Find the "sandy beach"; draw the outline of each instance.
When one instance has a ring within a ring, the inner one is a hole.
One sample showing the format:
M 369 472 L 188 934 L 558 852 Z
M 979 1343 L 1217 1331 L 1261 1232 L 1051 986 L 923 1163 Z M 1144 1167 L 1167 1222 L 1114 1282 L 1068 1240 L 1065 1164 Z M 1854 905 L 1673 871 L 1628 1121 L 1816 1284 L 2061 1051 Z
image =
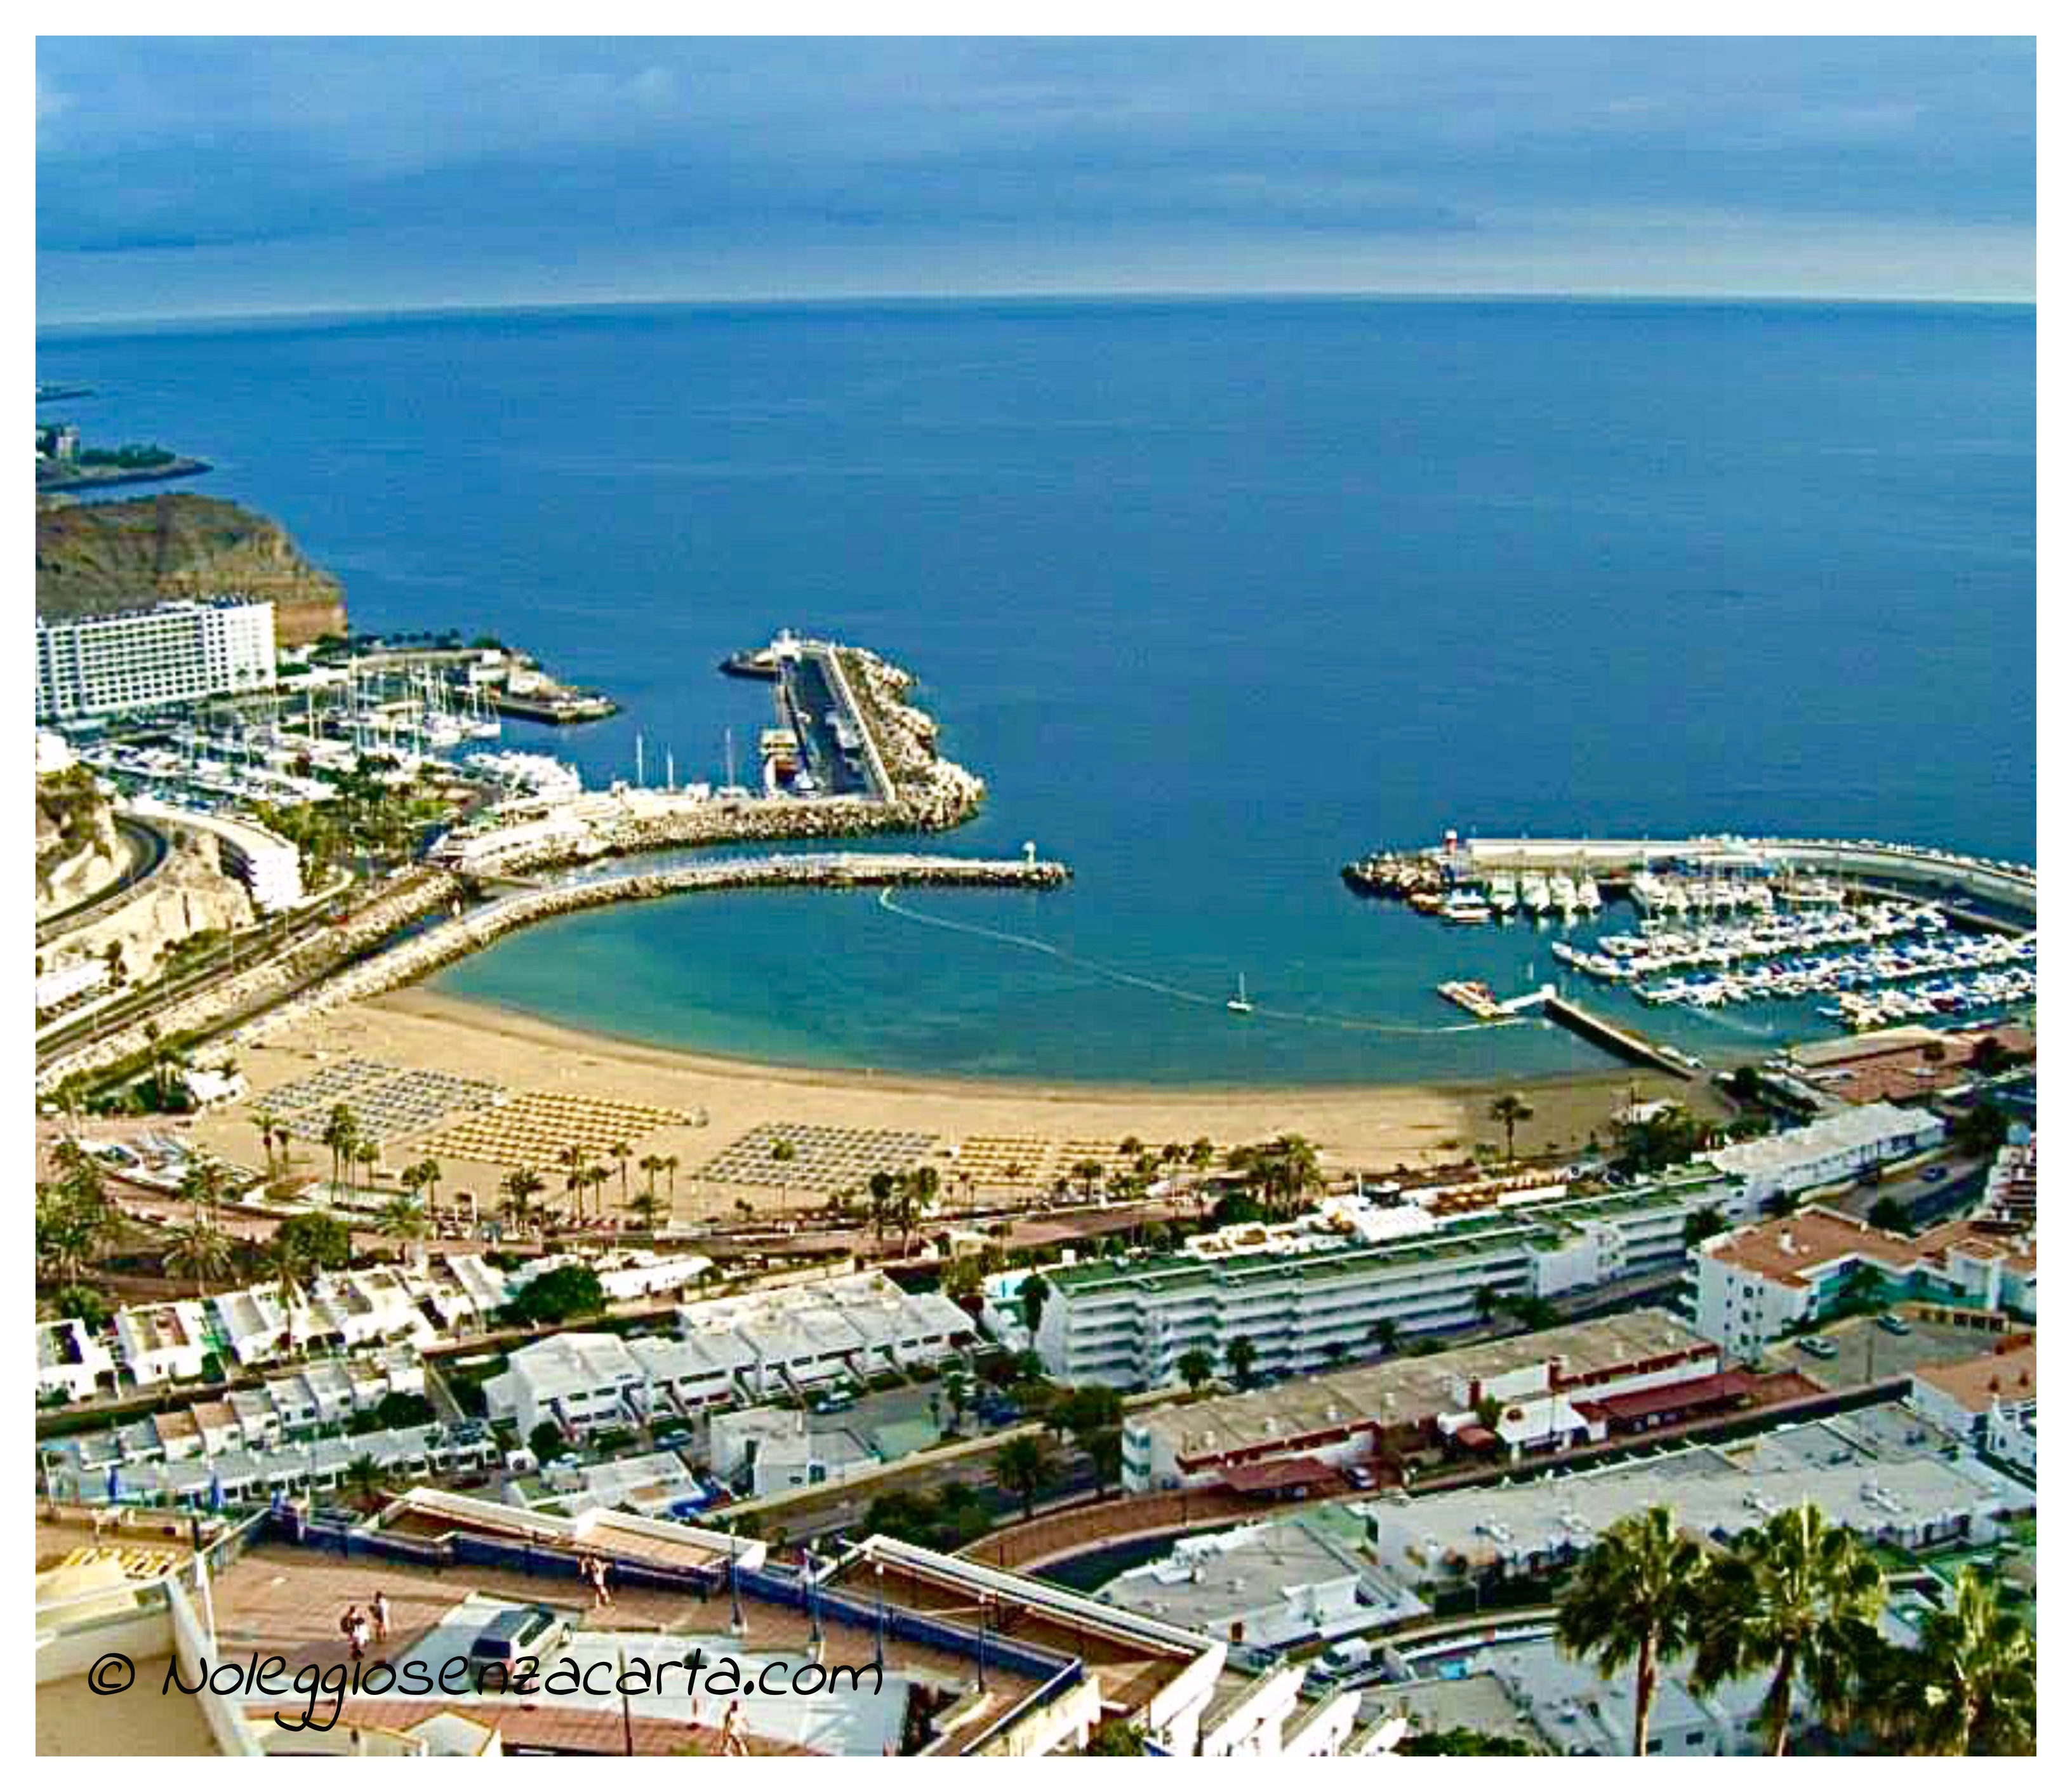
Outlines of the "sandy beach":
M 252 1116 L 275 1088 L 349 1058 L 491 1079 L 516 1094 L 546 1093 L 673 1109 L 704 1123 L 664 1126 L 634 1141 L 637 1155 L 675 1156 L 676 1217 L 730 1210 L 754 1188 L 702 1178 L 701 1170 L 742 1136 L 770 1122 L 927 1134 L 938 1141 L 929 1156 L 950 1181 L 968 1141 L 1011 1139 L 1044 1141 L 1019 1179 L 1038 1189 L 1084 1141 L 1116 1141 L 1130 1135 L 1153 1145 L 1207 1136 L 1223 1147 L 1292 1132 L 1312 1140 L 1328 1166 L 1375 1170 L 1461 1158 L 1478 1143 L 1503 1145 L 1503 1128 L 1487 1113 L 1494 1093 L 1518 1089 L 1535 1112 L 1517 1130 L 1520 1154 L 1582 1145 L 1637 1088 L 1642 1096 L 1704 1100 L 1703 1087 L 1615 1068 L 1593 1075 L 1481 1085 L 1389 1085 L 1247 1090 L 1020 1083 L 755 1065 L 587 1034 L 413 987 L 306 1020 L 243 1054 L 251 1096 L 196 1124 L 199 1139 L 232 1161 L 257 1165 L 262 1157 Z M 438 1125 L 388 1142 L 383 1161 L 392 1170 L 430 1150 L 441 1157 L 442 1204 L 462 1189 L 492 1201 L 506 1167 L 439 1150 Z M 298 1159 L 321 1174 L 327 1156 L 322 1146 L 298 1144 Z M 607 1207 L 618 1204 L 617 1178 L 603 1192 Z M 536 1165 L 559 1188 L 550 1160 Z

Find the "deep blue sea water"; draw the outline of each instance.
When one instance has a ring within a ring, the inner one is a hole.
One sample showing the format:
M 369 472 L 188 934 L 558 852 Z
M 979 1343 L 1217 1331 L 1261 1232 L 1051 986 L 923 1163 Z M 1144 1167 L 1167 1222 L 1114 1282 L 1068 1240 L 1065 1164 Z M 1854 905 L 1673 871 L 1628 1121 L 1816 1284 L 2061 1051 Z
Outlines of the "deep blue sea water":
M 785 624 L 873 646 L 919 672 L 950 752 L 989 779 L 991 804 L 952 847 L 1059 854 L 1078 878 L 1058 896 L 932 892 L 910 906 L 985 933 L 927 927 L 858 894 L 696 898 L 590 914 L 526 933 L 443 975 L 440 987 L 564 1021 L 709 1051 L 884 1069 L 1151 1082 L 1315 1082 L 1581 1070 L 1602 1062 L 1567 1035 L 1536 1025 L 1461 1033 L 1432 984 L 1459 974 L 1515 989 L 1553 964 L 1526 930 L 1449 931 L 1346 893 L 1337 867 L 1367 849 L 1463 831 L 1605 833 L 1721 829 L 1878 836 L 2035 856 L 2035 315 L 2027 309 L 1610 303 L 1268 302 L 653 309 L 40 335 L 39 379 L 92 384 L 100 396 L 56 407 L 97 436 L 157 439 L 215 462 L 197 487 L 254 504 L 345 581 L 356 623 L 498 632 L 627 705 L 614 721 L 553 738 L 596 778 L 631 775 L 635 730 L 684 778 L 717 775 L 728 725 L 751 745 L 766 696 L 713 674 L 715 660 Z M 1767 1016 L 1647 1013 L 1649 1025 L 1699 1050 L 1758 1043 Z M 1240 1023 L 1220 1006 L 1240 970 L 1262 1012 Z

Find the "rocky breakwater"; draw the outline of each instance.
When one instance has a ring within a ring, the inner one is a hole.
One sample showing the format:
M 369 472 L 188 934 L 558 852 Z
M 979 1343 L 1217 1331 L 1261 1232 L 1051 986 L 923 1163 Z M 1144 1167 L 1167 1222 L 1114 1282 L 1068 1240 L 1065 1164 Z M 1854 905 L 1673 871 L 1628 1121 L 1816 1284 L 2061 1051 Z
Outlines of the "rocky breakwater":
M 395 932 L 434 910 L 458 900 L 459 882 L 446 873 L 420 869 L 409 873 L 336 923 L 314 925 L 251 967 L 152 1006 L 113 1032 L 54 1055 L 38 1067 L 37 1093 L 48 1094 L 69 1078 L 105 1068 L 147 1051 L 153 1042 L 146 1025 L 154 1022 L 159 1036 L 168 1040 L 210 1032 L 242 1013 L 275 1001 L 376 946 Z
M 784 887 L 847 888 L 912 886 L 1056 888 L 1070 881 L 1070 870 L 1059 862 L 1037 860 L 973 860 L 942 855 L 829 853 L 785 855 L 611 873 L 576 873 L 550 886 L 506 895 L 431 927 L 372 958 L 364 960 L 240 1029 L 232 1038 L 241 1044 L 258 1040 L 318 1013 L 415 981 L 520 927 L 590 907 L 698 892 Z
M 831 650 L 830 658 L 866 736 L 874 774 L 888 793 L 887 805 L 905 812 L 900 825 L 927 831 L 958 826 L 976 812 L 986 791 L 983 779 L 938 754 L 935 719 L 906 700 L 915 681 L 905 670 L 863 649 L 838 646 Z
M 515 824 L 455 831 L 436 856 L 468 870 L 493 874 L 520 873 L 581 860 L 688 846 L 948 831 L 969 819 L 985 798 L 984 779 L 936 752 L 934 720 L 904 700 L 915 682 L 911 673 L 861 649 L 815 646 L 827 655 L 837 685 L 858 719 L 874 786 L 874 795 L 739 797 L 635 788 L 589 795 Z

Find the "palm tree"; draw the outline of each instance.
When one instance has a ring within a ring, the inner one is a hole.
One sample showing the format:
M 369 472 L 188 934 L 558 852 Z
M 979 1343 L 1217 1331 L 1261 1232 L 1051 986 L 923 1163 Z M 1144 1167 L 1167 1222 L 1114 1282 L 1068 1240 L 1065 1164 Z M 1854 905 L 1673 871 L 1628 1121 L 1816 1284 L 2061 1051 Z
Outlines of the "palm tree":
M 642 1170 L 645 1178 L 645 1190 L 647 1194 L 652 1196 L 656 1193 L 656 1177 L 666 1165 L 667 1161 L 659 1155 L 652 1153 L 642 1157 L 639 1161 L 638 1167 Z
M 384 1473 L 371 1454 L 363 1453 L 353 1458 L 345 1467 L 343 1483 L 353 1501 L 364 1513 L 371 1514 L 380 1510 L 388 1494 L 388 1486 Z
M 1182 1380 L 1190 1391 L 1197 1391 L 1212 1377 L 1214 1371 L 1213 1358 L 1205 1350 L 1196 1347 L 1183 1353 L 1178 1361 L 1177 1368 Z
M 430 1228 L 426 1215 L 421 1203 L 412 1196 L 399 1195 L 384 1205 L 376 1221 L 377 1231 L 396 1243 L 398 1261 L 402 1258 L 405 1244 L 424 1237 Z
M 427 1217 L 430 1217 L 435 1213 L 437 1190 L 443 1175 L 442 1167 L 437 1158 L 428 1157 L 417 1162 L 416 1168 L 426 1191 Z
M 225 1278 L 234 1260 L 234 1248 L 230 1237 L 209 1219 L 199 1218 L 187 1225 L 175 1230 L 163 1255 L 166 1268 L 195 1276 L 198 1297 L 205 1294 L 208 1281 Z
M 372 1194 L 375 1185 L 374 1170 L 380 1163 L 381 1153 L 380 1145 L 371 1139 L 358 1145 L 354 1155 L 357 1164 L 366 1171 L 366 1188 Z
M 891 1213 L 898 1184 L 897 1180 L 889 1171 L 879 1170 L 870 1175 L 867 1186 L 874 1234 L 878 1243 L 882 1244 L 886 1223 Z
M 680 1165 L 680 1158 L 676 1154 L 668 1154 L 660 1159 L 660 1168 L 666 1173 L 668 1178 L 668 1192 L 673 1205 L 675 1174 Z
M 629 1193 L 627 1185 L 629 1161 L 631 1157 L 631 1147 L 623 1140 L 610 1146 L 610 1155 L 616 1161 L 621 1187 L 621 1206 L 627 1205 Z
M 535 1169 L 527 1167 L 512 1170 L 502 1179 L 499 1189 L 505 1198 L 505 1207 L 515 1226 L 521 1231 L 528 1228 L 532 1198 L 543 1192 L 546 1186 L 545 1178 Z
M 1392 1354 L 1396 1348 L 1400 1336 L 1400 1326 L 1393 1319 L 1384 1317 L 1375 1321 L 1371 1328 L 1371 1337 L 1377 1349 L 1384 1355 Z
M 1229 1346 L 1227 1354 L 1232 1371 L 1242 1387 L 1251 1386 L 1252 1371 L 1256 1361 L 1256 1347 L 1248 1338 L 1240 1337 Z
M 2033 1753 L 2036 1747 L 2037 1698 L 2035 1637 L 2016 1612 L 2006 1606 L 1990 1573 L 1974 1564 L 1960 1571 L 1951 1608 L 1931 1613 L 1922 1620 L 1918 1649 L 1896 1650 L 1892 1684 L 1876 1702 L 1873 1726 L 1913 1753 L 1943 1755 Z
M 270 1178 L 273 1169 L 273 1155 L 275 1117 L 269 1110 L 261 1107 L 254 1109 L 249 1116 L 250 1122 L 260 1135 L 265 1158 L 266 1170 Z
M 634 1214 L 644 1228 L 652 1233 L 655 1229 L 657 1219 L 665 1206 L 664 1199 L 651 1186 L 634 1196 L 629 1204 L 629 1210 Z
M 771 1155 L 773 1161 L 779 1165 L 781 1181 L 780 1196 L 780 1207 L 788 1206 L 789 1165 L 797 1158 L 797 1147 L 790 1139 L 779 1139 L 772 1145 Z
M 1493 1099 L 1489 1109 L 1490 1117 L 1505 1127 L 1507 1162 L 1515 1160 L 1515 1135 L 1516 1125 L 1533 1117 L 1534 1110 L 1520 1095 L 1514 1092 L 1507 1092 Z
M 1036 1498 L 1054 1476 L 1055 1459 L 1040 1435 L 1031 1432 L 1017 1436 L 1001 1446 L 994 1458 L 994 1470 L 1001 1483 L 1013 1490 L 1021 1500 L 1025 1520 L 1033 1519 Z
M 216 1219 L 221 1199 L 230 1193 L 233 1179 L 229 1167 L 220 1160 L 208 1155 L 198 1155 L 191 1161 L 182 1179 L 181 1191 L 187 1198 L 206 1206 L 212 1223 Z
M 1844 1716 L 1850 1711 L 1858 1669 L 1873 1651 L 1887 1594 L 1883 1574 L 1852 1531 L 1827 1523 L 1811 1502 L 1778 1512 L 1758 1528 L 1742 1533 L 1712 1568 L 1695 1641 L 1696 1651 L 1691 1684 L 1702 1695 L 1730 1679 L 1770 1670 L 1774 1676 L 1760 1712 L 1771 1755 L 1782 1755 L 1788 1743 L 1794 1688 L 1803 1682 L 1823 1716 Z
M 1700 1613 L 1704 1559 L 1698 1543 L 1679 1531 L 1671 1510 L 1660 1504 L 1614 1521 L 1590 1549 L 1562 1594 L 1557 1613 L 1556 1638 L 1564 1653 L 1587 1658 L 1605 1676 L 1635 1662 L 1634 1755 L 1645 1756 L 1660 1665 L 1688 1649 Z
M 610 1172 L 602 1165 L 593 1165 L 583 1172 L 583 1179 L 595 1201 L 597 1215 L 602 1219 L 603 1206 L 601 1191 L 610 1178 Z
M 1205 1136 L 1194 1140 L 1188 1149 L 1187 1159 L 1190 1167 L 1198 1173 L 1207 1170 L 1214 1163 L 1215 1149 L 1213 1141 Z
M 331 1109 L 321 1139 L 330 1150 L 331 1160 L 331 1182 L 335 1189 L 339 1179 L 342 1163 L 350 1161 L 359 1144 L 358 1120 L 349 1106 L 340 1102 Z

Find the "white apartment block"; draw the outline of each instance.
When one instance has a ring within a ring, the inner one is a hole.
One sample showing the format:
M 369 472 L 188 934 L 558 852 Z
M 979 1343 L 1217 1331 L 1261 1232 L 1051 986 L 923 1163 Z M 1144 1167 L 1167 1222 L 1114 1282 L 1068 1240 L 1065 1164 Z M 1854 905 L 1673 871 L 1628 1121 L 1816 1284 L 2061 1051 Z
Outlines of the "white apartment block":
M 876 1272 L 686 1305 L 679 1312 L 680 1338 L 624 1340 L 602 1334 L 563 1334 L 514 1351 L 507 1372 L 484 1386 L 492 1413 L 514 1416 L 525 1432 L 549 1420 L 574 1436 L 594 1428 L 793 1391 L 845 1376 L 863 1378 L 892 1366 L 936 1361 L 972 1338 L 972 1322 L 960 1307 L 939 1295 L 909 1295 Z
M 1113 1260 L 1042 1272 L 1047 1288 L 1033 1340 L 1049 1374 L 1059 1379 L 1127 1387 L 1160 1385 L 1176 1378 L 1181 1358 L 1198 1349 L 1223 1373 L 1237 1340 L 1249 1340 L 1258 1375 L 1313 1375 L 1375 1350 L 1376 1326 L 1388 1323 L 1400 1339 L 1476 1324 L 1481 1295 L 1553 1297 L 1636 1275 L 1674 1268 L 1685 1257 L 1684 1219 L 1709 1207 L 1733 1212 L 1742 1196 L 1733 1182 L 1702 1170 L 1642 1189 L 1480 1212 L 1386 1242 L 1359 1245 L 1312 1235 L 1215 1258 L 1187 1252 L 1139 1261 Z
M 1801 1127 L 1720 1148 L 1704 1155 L 1716 1169 L 1745 1182 L 1752 1206 L 1770 1198 L 1849 1182 L 1867 1168 L 1929 1152 L 1942 1143 L 1947 1129 L 1940 1117 L 1926 1112 L 1878 1102 L 1841 1111 Z
M 624 1340 L 613 1334 L 567 1332 L 541 1339 L 511 1354 L 508 1371 L 483 1384 L 488 1411 L 491 1418 L 511 1417 L 525 1438 L 542 1424 L 551 1424 L 573 1437 L 633 1422 L 635 1414 L 629 1398 L 646 1383 L 646 1374 Z
M 759 1498 L 853 1479 L 882 1465 L 878 1453 L 852 1432 L 837 1426 L 816 1431 L 804 1412 L 769 1407 L 756 1407 L 714 1415 L 710 1424 L 710 1461 L 713 1474 L 731 1485 L 747 1484 L 750 1497 Z
M 205 600 L 178 600 L 108 614 L 36 622 L 36 719 L 39 721 L 138 709 L 218 696 L 270 689 L 277 677 L 274 607 L 272 602 L 220 597 Z
M 299 850 L 290 841 L 256 823 L 216 813 L 205 813 L 178 808 L 151 799 L 140 798 L 129 806 L 138 816 L 159 824 L 209 835 L 216 841 L 223 869 L 246 887 L 257 910 L 271 914 L 301 902 L 304 894 Z
M 1852 1216 L 1816 1204 L 1798 1212 L 1707 1239 L 1696 1252 L 1696 1321 L 1699 1331 L 1736 1355 L 1750 1358 L 1794 1326 L 1824 1320 L 1857 1288 L 1885 1304 L 1905 1301 L 2035 1317 L 2037 1260 L 2033 1235 L 2007 1225 L 1959 1220 L 1910 1239 L 1881 1231 Z
M 1923 1418 L 1961 1443 L 1989 1448 L 2033 1469 L 2037 1396 L 2037 1348 L 2034 1334 L 2023 1333 L 2003 1339 L 1993 1350 L 1960 1362 L 1922 1365 L 1913 1372 L 1906 1403 Z
M 59 1390 L 73 1401 L 87 1399 L 98 1391 L 113 1391 L 117 1382 L 116 1360 L 104 1342 L 78 1319 L 62 1319 L 39 1324 L 36 1329 L 37 1359 L 37 1390 L 39 1396 Z
M 191 1379 L 200 1375 L 211 1347 L 204 1308 L 199 1301 L 183 1300 L 120 1309 L 114 1319 L 121 1360 L 131 1379 L 141 1387 L 169 1380 Z

